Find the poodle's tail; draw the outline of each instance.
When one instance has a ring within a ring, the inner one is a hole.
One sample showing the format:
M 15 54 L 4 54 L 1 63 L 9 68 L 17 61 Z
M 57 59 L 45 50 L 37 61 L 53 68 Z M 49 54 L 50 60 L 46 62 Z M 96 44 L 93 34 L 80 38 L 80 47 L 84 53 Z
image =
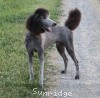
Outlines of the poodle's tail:
M 79 11 L 76 7 L 75 9 L 70 11 L 69 16 L 65 23 L 65 26 L 69 28 L 71 30 L 73 30 L 77 28 L 80 22 L 81 18 L 81 14 L 80 9 Z

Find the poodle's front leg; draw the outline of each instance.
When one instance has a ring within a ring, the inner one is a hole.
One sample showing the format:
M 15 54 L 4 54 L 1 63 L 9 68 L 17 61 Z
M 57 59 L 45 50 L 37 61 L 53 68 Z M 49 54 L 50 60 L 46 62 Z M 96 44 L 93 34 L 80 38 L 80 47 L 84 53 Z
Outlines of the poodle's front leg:
M 40 68 L 39 81 L 39 86 L 43 88 L 43 84 L 44 76 L 44 52 L 45 51 L 41 50 L 38 52 L 40 64 Z
M 32 61 L 33 54 L 33 50 L 32 52 L 28 52 L 29 60 L 29 69 L 30 81 L 34 79 L 33 66 L 33 59 Z

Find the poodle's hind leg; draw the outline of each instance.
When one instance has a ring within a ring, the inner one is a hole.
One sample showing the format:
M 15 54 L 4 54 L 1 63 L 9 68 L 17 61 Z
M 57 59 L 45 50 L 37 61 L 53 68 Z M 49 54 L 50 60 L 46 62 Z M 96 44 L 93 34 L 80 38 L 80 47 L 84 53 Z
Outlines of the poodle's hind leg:
M 61 71 L 61 73 L 64 73 L 62 74 L 66 73 L 67 69 L 67 65 L 68 61 L 67 57 L 65 53 L 65 48 L 63 44 L 57 43 L 56 42 L 56 46 L 59 53 L 63 59 L 65 67 L 64 70 Z
M 78 60 L 77 60 L 75 55 L 74 50 L 73 44 L 68 44 L 66 47 L 67 50 L 69 55 L 70 55 L 75 64 L 76 68 L 76 74 L 75 79 L 79 79 L 79 67 Z

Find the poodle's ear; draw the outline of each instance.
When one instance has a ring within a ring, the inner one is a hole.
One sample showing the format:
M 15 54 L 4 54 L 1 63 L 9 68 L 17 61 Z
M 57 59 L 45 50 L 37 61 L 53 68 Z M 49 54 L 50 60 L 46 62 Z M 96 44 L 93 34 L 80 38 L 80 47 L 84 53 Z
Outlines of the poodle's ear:
M 29 31 L 33 32 L 33 28 L 34 30 L 35 28 L 40 26 L 41 24 L 40 19 L 41 21 L 41 19 L 38 14 L 34 14 L 32 15 L 27 19 L 26 23 L 26 27 Z
M 34 19 L 34 14 L 32 15 L 27 19 L 26 24 L 26 28 L 31 31 Z

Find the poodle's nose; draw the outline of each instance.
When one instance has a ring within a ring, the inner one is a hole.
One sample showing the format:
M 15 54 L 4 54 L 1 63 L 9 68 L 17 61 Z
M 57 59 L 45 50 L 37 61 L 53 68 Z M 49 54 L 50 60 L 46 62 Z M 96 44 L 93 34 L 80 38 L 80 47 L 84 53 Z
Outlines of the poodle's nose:
M 53 22 L 53 26 L 56 26 L 58 24 L 54 23 Z

